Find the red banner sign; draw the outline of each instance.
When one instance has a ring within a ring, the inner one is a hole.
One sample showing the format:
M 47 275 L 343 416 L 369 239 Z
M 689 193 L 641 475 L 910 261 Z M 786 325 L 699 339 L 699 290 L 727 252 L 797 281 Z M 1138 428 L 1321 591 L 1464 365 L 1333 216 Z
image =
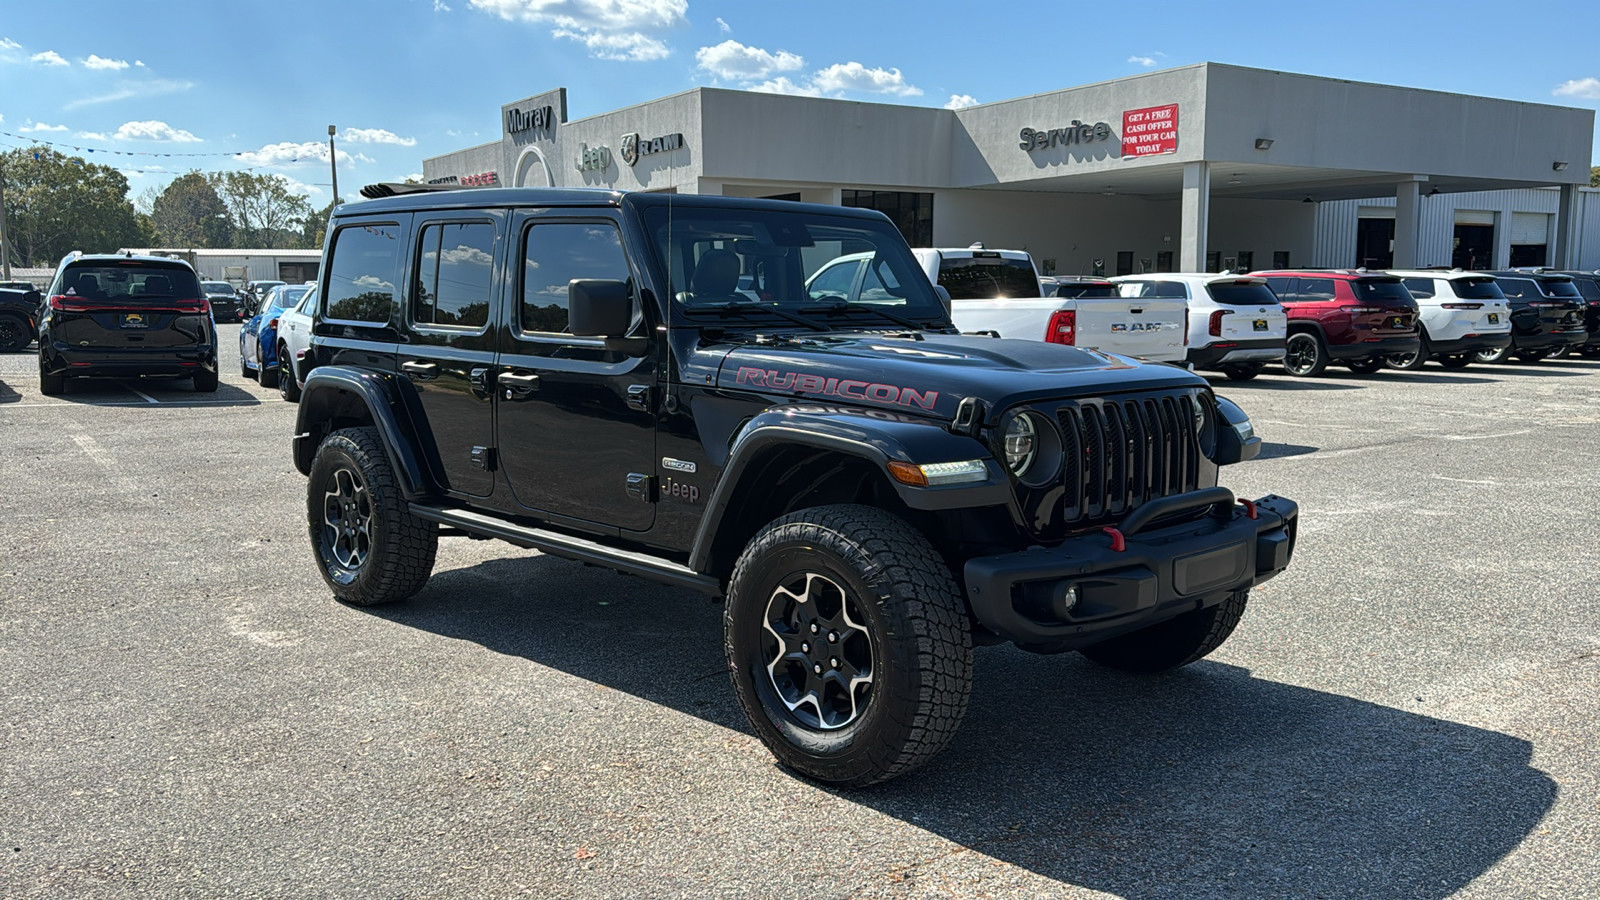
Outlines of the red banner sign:
M 1122 140 L 1122 158 L 1151 156 L 1176 152 L 1178 144 L 1178 103 L 1169 105 L 1125 111 L 1123 117 Z

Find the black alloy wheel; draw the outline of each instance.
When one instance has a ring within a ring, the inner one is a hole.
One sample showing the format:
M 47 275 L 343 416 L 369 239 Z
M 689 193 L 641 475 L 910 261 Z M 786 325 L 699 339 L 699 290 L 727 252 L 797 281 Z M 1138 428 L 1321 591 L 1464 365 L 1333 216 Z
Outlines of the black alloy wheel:
M 1375 373 L 1384 367 L 1384 361 L 1379 358 L 1366 358 L 1368 359 L 1352 360 L 1345 364 L 1352 372 L 1363 375 Z
M 25 321 L 17 317 L 8 315 L 0 315 L 0 352 L 12 353 L 24 351 L 32 342 L 33 336 Z
M 1283 365 L 1288 374 L 1304 377 L 1313 377 L 1322 374 L 1328 364 L 1327 353 L 1319 336 L 1310 332 L 1299 332 L 1289 335 L 1287 340 Z
M 1419 349 L 1410 353 L 1398 354 L 1390 354 L 1384 358 L 1384 364 L 1391 369 L 1406 371 L 1413 371 L 1420 370 L 1431 356 L 1428 341 L 1425 334 L 1421 336 Z
M 1513 353 L 1513 347 L 1509 345 L 1506 347 L 1497 349 L 1477 351 L 1471 355 L 1477 363 L 1495 364 L 1507 362 Z
M 323 578 L 338 599 L 356 606 L 373 606 L 402 600 L 418 592 L 430 576 L 437 554 L 438 526 L 414 517 L 407 508 L 377 429 L 369 426 L 336 431 L 322 441 L 313 460 L 307 484 L 307 515 L 310 537 Z
M 281 398 L 287 402 L 298 402 L 301 393 L 286 346 L 280 345 L 278 352 L 278 388 Z
M 865 787 L 921 766 L 947 744 L 959 725 L 970 693 L 972 653 L 965 609 L 948 567 L 923 534 L 889 512 L 862 505 L 842 504 L 805 509 L 779 518 L 758 532 L 741 554 L 729 585 L 724 614 L 725 644 L 733 688 L 756 733 L 781 763 L 805 776 L 833 785 Z

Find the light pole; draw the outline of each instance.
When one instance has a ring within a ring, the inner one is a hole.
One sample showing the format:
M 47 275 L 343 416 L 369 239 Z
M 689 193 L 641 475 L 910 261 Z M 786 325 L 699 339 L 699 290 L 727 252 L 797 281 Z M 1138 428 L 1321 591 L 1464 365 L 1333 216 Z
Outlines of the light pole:
M 339 201 L 339 194 L 337 186 L 337 171 L 335 142 L 336 126 L 329 125 L 328 130 L 330 153 L 330 164 L 332 176 L 333 202 L 336 207 Z

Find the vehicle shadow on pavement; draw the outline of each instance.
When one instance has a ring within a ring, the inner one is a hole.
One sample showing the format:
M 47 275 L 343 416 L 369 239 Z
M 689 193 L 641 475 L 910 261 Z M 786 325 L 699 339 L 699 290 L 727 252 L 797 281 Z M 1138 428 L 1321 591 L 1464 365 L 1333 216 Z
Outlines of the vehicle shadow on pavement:
M 0 380 L 0 404 L 7 403 L 17 402 L 22 399 L 22 395 L 8 385 L 4 380 Z
M 1595 374 L 1595 369 L 1591 366 L 1564 367 L 1558 362 L 1542 361 L 1534 363 L 1519 363 L 1507 365 L 1486 364 L 1482 369 L 1496 376 L 1525 377 L 1582 377 Z
M 1307 455 L 1319 451 L 1321 447 L 1264 441 L 1256 460 L 1262 460 Z
M 1229 391 L 1250 391 L 1257 390 L 1280 391 L 1343 391 L 1367 389 L 1370 385 L 1364 384 L 1347 384 L 1309 379 L 1297 379 L 1286 376 L 1275 378 L 1259 377 L 1247 382 L 1233 382 L 1221 376 L 1211 380 L 1212 387 Z
M 1444 384 L 1448 385 L 1469 384 L 1491 384 L 1496 382 L 1493 377 L 1425 372 L 1384 371 L 1381 377 L 1402 383 L 1415 384 Z
M 110 403 L 121 405 L 180 406 L 187 403 L 227 403 L 239 405 L 259 405 L 262 401 L 253 394 L 224 382 L 213 392 L 195 391 L 188 379 L 139 379 L 85 378 L 68 380 L 64 393 L 48 398 L 53 400 L 92 405 Z M 152 403 L 135 391 L 153 397 L 158 402 Z
M 1247 669 L 1208 660 L 1157 678 L 1129 676 L 1097 667 L 1076 654 L 1041 657 L 1004 647 L 976 650 L 976 679 L 967 718 L 950 746 L 923 769 L 870 790 L 830 792 L 943 837 L 967 849 L 1055 880 L 1128 898 L 1216 896 L 1445 897 L 1473 882 L 1530 834 L 1556 800 L 1554 780 L 1531 766 L 1531 744 L 1508 735 L 1334 694 L 1252 677 Z M 524 557 L 438 573 L 418 598 L 375 613 L 391 621 L 515 655 L 744 733 L 751 732 L 729 689 L 722 652 L 720 607 L 703 597 L 547 557 Z M 945 855 L 898 869 L 897 882 L 936 872 Z

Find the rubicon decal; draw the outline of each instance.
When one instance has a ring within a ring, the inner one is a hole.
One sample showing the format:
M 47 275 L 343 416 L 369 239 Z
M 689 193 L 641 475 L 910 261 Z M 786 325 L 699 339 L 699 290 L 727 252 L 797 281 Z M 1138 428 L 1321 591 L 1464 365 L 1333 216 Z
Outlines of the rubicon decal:
M 912 388 L 880 383 L 833 378 L 825 378 L 821 376 L 748 367 L 741 367 L 737 374 L 737 384 L 780 391 L 792 391 L 804 394 L 842 397 L 847 399 L 934 410 L 938 395 L 938 391 L 919 391 Z

